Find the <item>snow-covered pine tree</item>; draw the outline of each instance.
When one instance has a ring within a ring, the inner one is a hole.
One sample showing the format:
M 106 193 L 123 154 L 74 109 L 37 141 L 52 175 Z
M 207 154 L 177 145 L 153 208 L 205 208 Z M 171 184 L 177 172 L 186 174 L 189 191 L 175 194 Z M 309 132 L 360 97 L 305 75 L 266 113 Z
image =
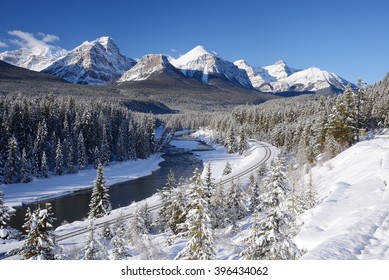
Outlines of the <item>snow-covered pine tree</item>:
M 16 139 L 13 135 L 9 140 L 8 145 L 8 153 L 4 169 L 5 182 L 8 183 L 14 183 L 19 181 L 20 179 L 20 171 L 21 165 L 20 156 L 18 148 L 18 144 Z
M 78 136 L 77 143 L 77 162 L 78 168 L 79 170 L 83 170 L 87 167 L 88 163 L 88 160 L 85 145 L 84 137 L 82 131 L 80 131 Z
M 253 174 L 251 174 L 249 178 L 249 189 L 251 190 L 251 194 L 249 210 L 253 213 L 256 211 L 260 211 L 260 190 L 259 185 Z
M 103 167 L 100 162 L 97 169 L 97 175 L 94 186 L 92 190 L 91 200 L 89 206 L 90 209 L 89 214 L 89 218 L 97 218 L 102 217 L 109 214 L 111 210 L 111 205 L 109 199 L 109 190 L 105 184 L 105 180 L 103 172 Z
M 231 173 L 232 172 L 232 168 L 229 162 L 227 161 L 224 169 L 223 170 L 223 175 L 227 175 Z
M 317 193 L 313 183 L 312 172 L 313 171 L 309 171 L 309 177 L 308 184 L 305 196 L 306 198 L 306 203 L 307 209 L 310 209 L 314 207 L 317 203 Z
M 247 247 L 255 246 L 255 258 L 268 260 L 292 260 L 297 259 L 300 256 L 300 252 L 292 239 L 293 235 L 295 234 L 294 219 L 292 215 L 289 212 L 286 204 L 286 196 L 288 190 L 282 159 L 277 158 L 276 160 L 274 160 L 264 181 L 264 190 L 266 191 L 261 196 L 265 218 L 258 224 L 254 225 L 252 236 L 247 240 L 248 243 L 246 249 L 249 250 L 243 254 L 246 259 L 250 257 L 250 251 L 253 251 L 253 249 L 247 249 Z
M 235 153 L 238 149 L 238 145 L 236 140 L 235 131 L 233 127 L 234 126 L 231 126 L 228 132 L 226 146 L 228 153 Z
M 111 258 L 115 260 L 120 260 L 124 259 L 127 254 L 128 256 L 128 250 L 126 247 L 125 232 L 126 234 L 125 224 L 122 211 L 120 212 L 118 217 L 115 223 L 114 230 L 114 235 L 111 242 L 112 244 L 112 253 Z
M 96 232 L 95 222 L 94 218 L 91 218 L 89 222 L 89 227 L 88 225 L 89 232 L 86 240 L 86 244 L 82 250 L 81 251 L 83 254 L 82 259 L 85 260 L 101 260 L 106 259 L 106 250 L 100 242 L 96 239 L 96 235 L 95 230 Z
M 211 165 L 209 162 L 206 167 L 206 172 L 204 180 L 204 193 L 203 195 L 204 199 L 207 203 L 209 205 L 213 195 L 214 191 L 214 185 L 212 176 Z
M 107 241 L 112 239 L 114 235 L 113 234 L 109 224 L 108 223 L 104 223 L 104 225 L 102 231 L 102 237 Z
M 213 229 L 218 228 L 222 228 L 226 226 L 227 217 L 226 198 L 225 194 L 224 185 L 220 183 L 216 186 L 216 191 L 212 198 L 211 202 L 210 213 L 211 224 Z
M 53 219 L 54 221 L 51 205 L 50 203 L 46 203 L 44 209 L 41 209 L 38 205 L 38 207 L 35 211 L 31 211 L 29 207 L 26 214 L 26 221 L 23 227 L 27 233 L 27 238 L 21 250 L 21 254 L 23 255 L 25 259 L 52 260 L 55 259 L 55 251 L 59 248 L 55 241 L 53 230 Z
M 130 224 L 128 230 L 128 238 L 130 242 L 133 246 L 137 246 L 142 239 L 142 236 L 149 233 L 150 229 L 149 221 L 149 217 L 145 217 L 143 211 L 141 212 L 140 208 L 137 207 L 133 216 L 130 222 Z
M 41 165 L 40 172 L 42 178 L 48 178 L 50 177 L 49 170 L 47 162 L 46 152 L 44 151 L 42 155 Z
M 240 133 L 240 139 L 238 145 L 238 149 L 239 155 L 242 155 L 243 153 L 247 148 L 247 144 L 246 137 L 245 128 L 242 126 Z
M 210 219 L 208 213 L 207 204 L 203 197 L 204 189 L 199 170 L 195 169 L 193 178 L 192 179 L 194 185 L 190 195 L 192 200 L 190 204 L 186 222 L 188 231 L 178 234 L 177 237 L 188 237 L 189 240 L 185 247 L 178 254 L 174 259 L 195 260 L 209 260 L 214 259 L 215 255 L 213 247 L 213 236 L 210 223 Z
M 227 214 L 228 220 L 232 226 L 232 230 L 235 231 L 238 229 L 238 221 L 246 216 L 247 212 L 244 194 L 242 188 L 241 188 L 239 180 L 236 183 L 233 179 L 227 196 L 228 198 L 227 203 L 226 201 L 226 206 L 228 210 L 228 216 Z
M 31 163 L 29 158 L 27 158 L 26 151 L 24 148 L 22 152 L 21 165 L 21 173 L 20 175 L 22 184 L 23 183 L 27 183 L 32 181 L 32 168 Z
M 172 214 L 169 223 L 171 226 L 173 233 L 173 234 L 177 234 L 184 229 L 181 227 L 185 222 L 187 214 L 187 205 L 188 203 L 184 186 L 185 182 L 183 177 L 182 176 L 179 180 L 178 187 L 174 190 L 173 194 L 172 205 Z
M 55 174 L 58 175 L 62 175 L 64 172 L 64 164 L 63 160 L 62 147 L 60 139 L 58 139 L 58 142 L 56 147 L 55 164 Z
M 0 190 L 0 239 L 7 239 L 9 236 L 8 224 L 10 220 L 10 210 L 8 206 L 4 205 L 3 200 L 4 193 Z
M 168 174 L 166 183 L 164 188 L 157 193 L 159 194 L 161 201 L 161 206 L 158 213 L 157 225 L 161 231 L 169 231 L 171 230 L 171 226 L 169 223 L 170 218 L 171 220 L 172 214 L 172 206 L 173 194 L 173 190 L 176 186 L 176 181 L 174 176 L 174 172 L 170 169 Z

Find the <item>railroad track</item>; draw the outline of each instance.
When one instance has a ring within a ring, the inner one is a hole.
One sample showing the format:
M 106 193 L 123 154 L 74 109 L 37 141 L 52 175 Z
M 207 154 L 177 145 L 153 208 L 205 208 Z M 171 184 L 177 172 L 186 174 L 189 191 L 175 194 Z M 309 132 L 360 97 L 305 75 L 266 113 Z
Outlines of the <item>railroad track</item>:
M 260 142 L 255 140 L 251 140 L 251 142 L 255 142 L 260 147 L 264 148 L 265 154 L 262 159 L 254 165 L 247 169 L 234 175 L 220 181 L 221 184 L 225 184 L 230 183 L 234 180 L 242 177 L 254 172 L 264 163 L 270 159 L 271 155 L 271 150 L 269 146 Z M 78 236 L 79 235 L 87 233 L 89 230 L 88 228 L 80 229 L 60 235 L 56 235 L 56 241 L 61 241 Z M 112 225 L 116 222 L 116 218 L 112 218 L 111 220 L 106 221 L 96 222 L 95 225 L 96 229 L 100 229 L 107 225 Z M 150 212 L 160 209 L 161 204 L 157 204 L 148 208 Z M 131 219 L 134 215 L 133 213 L 129 213 L 122 216 L 124 220 L 125 219 Z

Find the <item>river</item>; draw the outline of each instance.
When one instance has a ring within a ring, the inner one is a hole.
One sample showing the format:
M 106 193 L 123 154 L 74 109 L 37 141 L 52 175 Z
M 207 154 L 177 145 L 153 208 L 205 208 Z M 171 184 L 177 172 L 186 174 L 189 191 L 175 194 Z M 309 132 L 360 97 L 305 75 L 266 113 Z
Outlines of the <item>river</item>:
M 180 149 L 170 146 L 163 155 L 164 161 L 159 164 L 160 168 L 149 175 L 136 179 L 115 184 L 109 187 L 110 201 L 113 209 L 129 205 L 134 201 L 139 201 L 148 198 L 164 187 L 169 170 L 172 169 L 177 180 L 181 177 L 187 178 L 191 177 L 195 168 L 199 168 L 201 172 L 203 168 L 202 161 L 193 153 L 184 149 Z M 46 201 L 51 203 L 55 217 L 54 228 L 65 222 L 72 222 L 78 220 L 82 220 L 87 217 L 89 210 L 89 205 L 91 194 L 91 189 L 76 192 Z M 23 232 L 22 226 L 25 221 L 25 214 L 28 207 L 34 210 L 38 203 L 16 207 L 16 213 L 11 217 L 10 226 L 11 226 Z M 195 151 L 204 151 L 212 148 L 199 141 Z

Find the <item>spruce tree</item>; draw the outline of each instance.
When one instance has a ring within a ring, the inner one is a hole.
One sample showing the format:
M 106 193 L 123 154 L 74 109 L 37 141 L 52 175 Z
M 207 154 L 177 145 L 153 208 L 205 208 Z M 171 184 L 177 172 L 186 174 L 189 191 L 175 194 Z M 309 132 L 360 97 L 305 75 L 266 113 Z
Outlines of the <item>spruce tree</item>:
M 48 178 L 50 177 L 49 170 L 47 162 L 46 152 L 43 152 L 42 158 L 40 171 L 42 179 L 43 178 Z
M 91 200 L 89 206 L 90 209 L 89 214 L 89 218 L 97 218 L 102 217 L 109 214 L 111 210 L 111 205 L 109 199 L 109 190 L 105 184 L 105 180 L 103 172 L 103 167 L 100 162 L 97 169 L 97 175 L 94 186 L 92 190 Z
M 95 221 L 93 217 L 89 222 L 89 227 L 88 225 L 89 232 L 86 240 L 86 244 L 82 250 L 83 254 L 82 259 L 85 260 L 101 260 L 106 258 L 105 253 L 106 251 L 102 244 L 96 239 L 96 235 L 95 230 L 96 232 Z
M 0 190 L 0 239 L 7 239 L 9 236 L 8 224 L 10 220 L 10 210 L 8 206 L 4 205 L 3 200 L 4 193 Z
M 120 212 L 118 217 L 115 223 L 114 230 L 114 235 L 111 242 L 112 242 L 112 256 L 111 258 L 115 260 L 120 260 L 124 259 L 126 255 L 128 255 L 126 246 L 125 235 L 126 230 L 125 228 L 125 224 L 122 212 Z
M 32 168 L 31 163 L 29 158 L 27 158 L 26 151 L 24 148 L 22 152 L 21 167 L 21 173 L 20 175 L 22 184 L 23 183 L 27 183 L 32 181 Z
M 29 207 L 26 214 L 26 221 L 23 226 L 27 233 L 27 238 L 21 250 L 21 252 L 25 259 L 51 260 L 55 259 L 55 252 L 58 248 L 55 239 L 53 231 L 53 222 L 54 220 L 51 205 L 50 203 L 46 203 L 44 209 L 42 209 L 38 206 L 36 210 L 32 212 Z
M 78 155 L 77 160 L 78 169 L 80 170 L 84 170 L 87 167 L 88 163 L 87 155 L 85 145 L 85 143 L 82 131 L 80 131 L 77 141 L 77 151 Z
M 19 152 L 18 148 L 18 144 L 16 139 L 13 135 L 9 140 L 8 145 L 8 155 L 6 160 L 4 170 L 5 168 L 4 174 L 5 172 L 5 182 L 8 183 L 14 183 L 19 181 L 20 179 L 20 172 L 21 164 Z
M 223 175 L 227 175 L 231 173 L 232 172 L 232 168 L 229 162 L 227 161 L 224 169 L 223 170 Z
M 228 221 L 231 223 L 233 231 L 237 231 L 238 227 L 238 221 L 246 216 L 247 212 L 244 194 L 243 195 L 243 191 L 238 180 L 237 184 L 234 180 L 232 180 L 230 189 L 229 190 L 228 195 L 228 199 L 226 203 L 226 206 L 228 210 Z
M 182 225 L 184 224 L 187 217 L 187 209 L 188 199 L 187 199 L 185 190 L 184 185 L 185 183 L 183 178 L 181 177 L 179 181 L 178 186 L 174 191 L 173 193 L 172 206 L 172 214 L 169 223 L 171 227 L 173 234 L 177 234 L 181 231 L 183 230 Z
M 171 225 L 169 222 L 172 216 L 173 189 L 174 189 L 176 185 L 176 181 L 174 176 L 174 172 L 170 169 L 167 177 L 167 181 L 164 188 L 160 191 L 158 192 L 161 200 L 161 206 L 159 210 L 158 215 L 157 224 L 160 230 L 165 232 L 171 230 Z
M 204 189 L 200 174 L 196 168 L 192 180 L 194 185 L 190 196 L 192 200 L 190 204 L 186 222 L 188 230 L 185 232 L 179 233 L 177 237 L 188 237 L 189 240 L 185 247 L 178 254 L 174 259 L 195 260 L 209 260 L 214 259 L 215 255 L 213 247 L 213 238 L 207 206 L 207 204 L 203 197 Z
M 253 214 L 256 210 L 259 211 L 260 211 L 259 206 L 260 208 L 260 190 L 259 185 L 253 174 L 251 174 L 249 178 L 249 188 L 251 191 L 250 205 L 249 209 Z
M 214 186 L 211 169 L 211 165 L 209 162 L 206 167 L 206 172 L 204 180 L 204 198 L 208 205 L 209 205 L 213 195 L 214 191 Z
M 220 184 L 217 185 L 215 194 L 213 196 L 211 202 L 210 212 L 210 216 L 212 228 L 223 228 L 226 226 L 228 217 L 227 216 L 228 210 L 226 204 L 226 195 L 224 189 L 224 185 L 220 183 Z
M 62 147 L 60 139 L 58 139 L 58 142 L 56 147 L 55 164 L 55 174 L 58 175 L 62 175 L 64 172 L 64 164 L 63 160 Z

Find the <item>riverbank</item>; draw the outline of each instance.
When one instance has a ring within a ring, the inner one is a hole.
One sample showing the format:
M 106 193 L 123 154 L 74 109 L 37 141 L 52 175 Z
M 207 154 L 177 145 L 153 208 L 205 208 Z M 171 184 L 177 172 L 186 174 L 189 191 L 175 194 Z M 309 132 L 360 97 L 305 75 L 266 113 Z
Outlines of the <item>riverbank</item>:
M 66 195 L 78 191 L 88 189 L 93 187 L 96 176 L 96 169 L 90 168 L 75 174 L 68 174 L 60 176 L 55 176 L 45 179 L 36 179 L 29 183 L 21 183 L 1 185 L 0 189 L 4 194 L 4 203 L 10 207 L 18 207 L 24 204 L 28 204 Z M 159 164 L 164 160 L 161 153 L 150 156 L 148 159 L 140 159 L 123 162 L 114 162 L 109 165 L 104 167 L 104 174 L 107 186 L 117 183 L 134 179 L 148 175 L 159 168 Z

